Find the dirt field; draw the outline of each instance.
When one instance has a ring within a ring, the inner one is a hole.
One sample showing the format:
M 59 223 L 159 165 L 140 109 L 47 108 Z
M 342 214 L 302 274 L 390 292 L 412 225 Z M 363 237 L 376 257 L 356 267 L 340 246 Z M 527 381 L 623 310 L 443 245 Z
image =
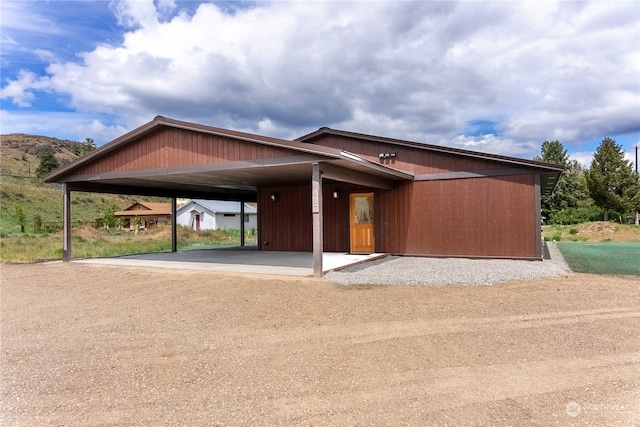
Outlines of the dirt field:
M 636 278 L 581 275 L 482 287 L 343 287 L 317 279 L 126 268 L 61 263 L 46 265 L 2 265 L 1 270 L 1 426 L 181 425 L 188 426 L 245 425 L 347 425 L 640 426 L 640 281 Z

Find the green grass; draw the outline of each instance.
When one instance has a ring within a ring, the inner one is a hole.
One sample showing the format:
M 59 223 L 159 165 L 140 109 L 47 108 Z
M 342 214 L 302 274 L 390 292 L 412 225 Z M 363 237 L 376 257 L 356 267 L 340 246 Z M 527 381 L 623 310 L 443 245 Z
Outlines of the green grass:
M 34 232 L 34 224 L 35 216 L 40 215 L 44 223 L 62 223 L 63 205 L 63 199 L 62 186 L 55 184 L 45 184 L 33 178 L 15 178 L 2 176 L 0 191 L 0 232 L 4 236 L 18 234 L 19 226 L 15 217 L 15 204 L 20 205 L 27 216 L 25 227 L 25 232 Z M 120 195 L 77 192 L 71 192 L 71 211 L 72 221 L 92 222 L 98 218 L 102 218 L 105 212 L 112 209 L 122 210 L 134 203 L 141 197 Z M 148 201 L 165 202 L 170 200 L 168 199 L 154 197 L 142 198 Z
M 542 227 L 542 236 L 545 241 L 595 242 L 602 242 L 606 241 L 619 242 L 640 242 L 640 227 L 630 224 L 621 224 L 614 222 L 605 222 L 599 221 L 569 225 L 546 225 Z
M 163 227 L 152 231 L 135 234 L 127 231 L 111 232 L 86 228 L 72 230 L 72 258 L 77 259 L 84 258 L 107 257 L 131 254 L 171 251 L 170 227 Z M 25 233 L 25 234 L 6 236 L 0 240 L 0 258 L 2 262 L 13 262 L 22 263 L 62 259 L 62 233 L 37 235 Z M 236 230 L 205 230 L 198 232 L 180 226 L 178 234 L 178 251 L 240 246 L 240 233 Z M 245 241 L 245 245 L 256 245 L 257 239 L 248 232 Z
M 608 275 L 629 275 L 640 276 L 640 243 L 615 243 L 611 242 L 599 243 L 579 243 L 557 242 L 557 247 L 561 252 L 570 268 L 575 272 Z

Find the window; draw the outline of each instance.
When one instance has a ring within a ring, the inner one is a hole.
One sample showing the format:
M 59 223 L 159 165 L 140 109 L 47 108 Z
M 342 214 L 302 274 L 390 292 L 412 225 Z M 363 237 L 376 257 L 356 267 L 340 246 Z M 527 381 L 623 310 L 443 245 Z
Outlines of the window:
M 247 223 L 249 222 L 249 214 L 245 214 L 244 217 L 244 222 Z
M 226 213 L 222 215 L 225 217 L 234 217 L 237 215 L 235 214 L 230 214 Z

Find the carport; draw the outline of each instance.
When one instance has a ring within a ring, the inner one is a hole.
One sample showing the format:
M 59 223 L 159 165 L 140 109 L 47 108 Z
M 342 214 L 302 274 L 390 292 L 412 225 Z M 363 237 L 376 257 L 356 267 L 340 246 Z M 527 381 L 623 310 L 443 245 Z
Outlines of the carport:
M 323 215 L 323 181 L 347 183 L 374 189 L 393 189 L 396 181 L 412 180 L 414 175 L 390 168 L 336 148 L 266 137 L 185 122 L 158 116 L 152 121 L 43 177 L 43 181 L 63 184 L 64 237 L 63 242 L 63 260 L 68 262 L 72 259 L 71 236 L 71 192 L 75 191 L 169 197 L 172 201 L 172 252 L 177 253 L 176 199 L 180 197 L 254 202 L 258 201 L 261 188 L 310 184 L 311 193 L 310 201 L 313 229 L 313 258 L 312 269 L 315 276 L 323 276 L 323 229 L 325 222 Z

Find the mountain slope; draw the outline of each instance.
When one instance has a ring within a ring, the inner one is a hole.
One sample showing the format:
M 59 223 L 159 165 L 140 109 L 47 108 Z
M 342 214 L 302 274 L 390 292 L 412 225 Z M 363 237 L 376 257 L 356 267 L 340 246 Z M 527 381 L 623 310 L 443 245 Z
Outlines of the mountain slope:
M 77 158 L 84 148 L 84 144 L 68 140 L 64 140 L 43 136 L 20 134 L 10 134 L 6 135 L 0 135 L 0 173 L 3 175 L 10 175 L 26 177 L 33 176 L 39 163 L 39 154 L 46 148 L 51 148 L 60 164 L 65 164 Z
M 35 178 L 35 172 L 40 162 L 38 156 L 46 147 L 51 148 L 60 164 L 65 164 L 77 158 L 86 147 L 83 143 L 42 136 L 19 134 L 0 135 L 0 233 L 6 235 L 20 232 L 15 215 L 16 206 L 22 209 L 27 216 L 26 232 L 31 233 L 34 229 L 34 220 L 37 214 L 46 223 L 62 222 L 62 186 L 55 184 L 45 184 Z M 102 217 L 107 210 L 122 210 L 142 198 L 135 196 L 73 192 L 71 202 L 72 221 L 90 222 Z M 159 198 L 143 198 L 148 201 L 167 201 Z

